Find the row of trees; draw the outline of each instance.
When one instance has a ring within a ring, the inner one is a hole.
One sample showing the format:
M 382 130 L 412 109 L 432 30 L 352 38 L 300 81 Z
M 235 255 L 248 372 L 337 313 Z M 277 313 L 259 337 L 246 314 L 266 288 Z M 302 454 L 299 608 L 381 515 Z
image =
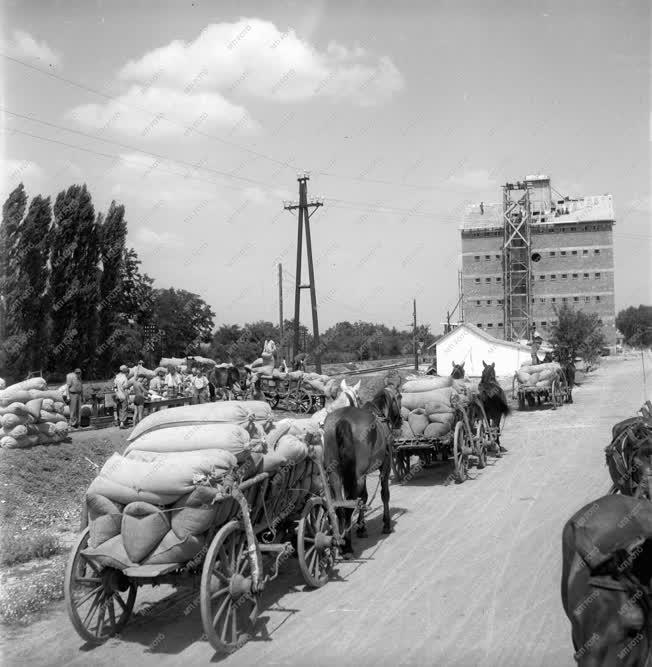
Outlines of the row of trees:
M 59 375 L 79 365 L 87 377 L 109 375 L 120 364 L 146 356 L 154 358 L 161 352 L 199 353 L 202 342 L 210 342 L 214 326 L 214 313 L 199 296 L 180 290 L 155 288 L 153 279 L 140 271 L 140 261 L 135 250 L 127 245 L 127 224 L 124 206 L 112 202 L 107 213 L 96 213 L 87 185 L 74 185 L 59 193 L 52 206 L 50 198 L 37 195 L 29 201 L 22 182 L 9 196 L 4 205 L 0 238 L 0 376 L 19 380 L 29 372 L 42 370 Z
M 647 347 L 652 346 L 652 306 L 640 305 L 636 308 L 630 307 L 619 312 L 616 318 L 616 327 L 622 333 L 625 343 L 635 346 L 642 346 Z

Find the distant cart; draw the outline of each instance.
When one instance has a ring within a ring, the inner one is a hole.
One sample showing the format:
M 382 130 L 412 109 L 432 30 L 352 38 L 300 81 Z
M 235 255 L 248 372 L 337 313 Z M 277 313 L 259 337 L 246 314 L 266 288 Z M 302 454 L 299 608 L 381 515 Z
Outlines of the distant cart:
M 519 382 L 517 375 L 514 376 L 512 387 L 512 398 L 518 400 L 518 404 L 519 410 L 524 410 L 526 405 L 531 408 L 537 405 L 549 405 L 553 410 L 569 401 L 571 393 L 567 380 L 563 372 L 559 371 L 549 381 L 545 381 L 545 385 L 538 383 L 534 386 L 530 386 Z
M 287 375 L 279 377 L 267 375 L 259 375 L 260 388 L 271 408 L 281 407 L 292 412 L 308 414 L 325 406 L 325 395 L 307 384 L 302 378 L 294 379 Z

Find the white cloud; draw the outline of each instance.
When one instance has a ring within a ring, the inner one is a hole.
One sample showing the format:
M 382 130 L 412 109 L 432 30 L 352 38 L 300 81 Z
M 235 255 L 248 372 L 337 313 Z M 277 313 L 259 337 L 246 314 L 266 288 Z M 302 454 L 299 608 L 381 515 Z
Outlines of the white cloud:
M 13 55 L 30 60 L 37 61 L 52 67 L 57 67 L 61 65 L 62 58 L 60 54 L 52 49 L 45 41 L 39 42 L 30 34 L 22 30 L 14 29 L 12 35 L 13 39 L 2 46 Z
M 118 75 L 124 80 L 146 84 L 153 81 L 182 91 L 217 90 L 282 102 L 305 100 L 316 97 L 348 98 L 360 104 L 376 104 L 403 89 L 403 76 L 389 58 L 373 56 L 358 46 L 351 49 L 332 41 L 323 52 L 298 36 L 293 29 L 283 33 L 271 22 L 253 18 L 243 18 L 235 22 L 208 25 L 194 41 L 187 43 L 176 41 L 147 53 L 137 60 L 128 62 Z
M 158 232 L 146 227 L 140 227 L 135 234 L 135 240 L 140 243 L 151 246 L 174 246 L 180 243 L 180 238 L 176 235 L 172 233 L 163 231 Z
M 449 183 L 469 189 L 476 190 L 496 189 L 496 182 L 491 176 L 490 172 L 485 169 L 469 169 L 460 174 L 452 176 L 448 179 Z
M 39 165 L 29 160 L 20 160 L 4 158 L 0 160 L 0 175 L 2 191 L 4 193 L 10 192 L 22 182 L 23 182 L 28 189 L 34 186 L 36 181 L 44 174 Z
M 127 92 L 104 104 L 87 104 L 76 107 L 66 113 L 66 117 L 74 119 L 82 125 L 96 129 L 120 131 L 131 136 L 151 137 L 155 138 L 189 133 L 194 129 L 203 129 L 216 126 L 232 128 L 238 133 L 253 133 L 259 128 L 244 107 L 230 102 L 219 93 L 207 91 L 188 93 L 173 89 L 154 86 L 148 87 L 132 85 Z

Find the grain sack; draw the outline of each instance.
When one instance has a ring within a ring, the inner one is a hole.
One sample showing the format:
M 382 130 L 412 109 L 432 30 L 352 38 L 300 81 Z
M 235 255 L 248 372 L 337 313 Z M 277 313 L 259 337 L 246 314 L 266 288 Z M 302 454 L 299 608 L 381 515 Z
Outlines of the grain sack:
M 64 437 L 64 438 L 68 435 L 69 431 L 69 425 L 64 421 L 59 421 L 54 424 L 55 432 L 60 436 Z
M 36 377 L 16 383 L 5 388 L 4 390 L 0 391 L 0 400 L 4 400 L 13 393 L 18 391 L 34 389 L 41 390 L 45 390 L 47 387 L 47 383 L 45 379 L 41 377 Z
M 449 433 L 451 429 L 449 425 L 437 423 L 430 423 L 426 429 L 424 435 L 429 438 L 439 438 Z
M 149 380 L 156 376 L 156 372 L 145 367 L 141 365 L 136 365 L 130 369 L 129 376 L 131 378 L 135 378 L 139 376 L 142 376 Z
M 450 387 L 415 393 L 402 393 L 402 405 L 411 411 L 418 408 L 424 408 L 428 403 L 441 402 L 450 404 L 453 393 L 453 389 Z
M 408 417 L 408 422 L 412 431 L 416 435 L 422 435 L 429 423 L 429 420 L 424 409 L 419 408 L 411 412 Z
M 31 400 L 31 396 L 28 390 L 12 390 L 11 392 L 7 393 L 6 398 L 0 398 L 0 407 L 6 407 L 15 402 L 26 403 Z
M 530 379 L 530 374 L 523 371 L 524 370 L 520 370 L 516 372 L 516 376 L 519 383 L 520 384 L 524 384 L 524 385 L 528 383 Z
M 551 387 L 551 381 L 549 380 L 540 380 L 540 381 L 536 383 L 535 387 L 538 388 L 547 388 Z
M 403 405 L 400 410 L 401 417 L 403 420 L 407 420 L 408 416 L 410 413 L 410 411 L 406 408 Z
M 96 547 L 89 547 L 83 551 L 85 556 L 101 566 L 114 568 L 120 570 L 137 565 L 129 559 L 124 547 L 121 535 L 117 535 Z
M 143 562 L 143 564 L 160 564 L 175 563 L 184 564 L 193 559 L 202 549 L 205 543 L 205 538 L 191 535 L 182 540 L 179 539 L 171 529 L 161 541 L 154 551 Z
M 5 407 L 0 407 L 0 414 L 4 416 L 4 415 L 9 414 L 24 415 L 25 416 L 29 414 L 24 404 L 20 402 L 14 402 Z
M 182 539 L 190 535 L 198 535 L 206 531 L 214 521 L 218 510 L 218 504 L 213 502 L 218 490 L 209 486 L 197 486 L 195 490 L 179 499 L 172 507 L 171 518 L 171 527 L 178 539 Z
M 12 437 L 16 439 L 29 435 L 28 430 L 26 425 L 20 424 L 13 427 L 3 427 L 2 431 L 3 435 Z
M 197 424 L 226 423 L 246 424 L 252 419 L 259 421 L 273 420 L 273 414 L 269 405 L 264 401 L 217 401 L 219 402 L 176 407 L 152 413 L 136 425 L 127 441 L 132 442 L 146 433 L 163 428 L 176 427 L 185 424 L 193 425 Z
M 28 401 L 25 405 L 26 411 L 36 419 L 40 419 L 41 410 L 43 399 L 33 399 Z
M 0 419 L 0 424 L 6 429 L 10 429 L 16 426 L 30 423 L 30 418 L 33 424 L 33 418 L 23 415 L 17 415 L 12 413 L 8 413 L 1 416 Z
M 541 381 L 551 379 L 555 377 L 557 372 L 551 369 L 550 369 L 542 371 L 539 375 L 539 381 Z
M 63 394 L 58 390 L 46 390 L 30 389 L 29 392 L 31 399 L 50 399 L 53 401 L 63 401 Z
M 57 412 L 55 409 L 55 402 L 53 399 L 49 398 L 44 398 L 43 401 L 42 405 L 42 409 L 49 412 Z
M 304 372 L 299 370 L 295 371 L 292 371 L 287 374 L 289 378 L 293 380 L 298 380 L 303 378 Z
M 537 374 L 532 374 L 526 384 L 526 386 L 532 386 L 532 387 L 536 386 L 536 385 L 539 380 L 539 375 Z
M 273 429 L 266 434 L 266 441 L 270 450 L 274 450 L 276 447 L 281 437 L 289 433 L 292 428 L 292 419 L 284 419 L 275 423 Z
M 416 435 L 413 431 L 408 421 L 404 421 L 402 424 L 400 438 L 412 438 Z
M 145 502 L 132 502 L 125 507 L 122 515 L 121 532 L 124 548 L 130 560 L 137 563 L 142 560 L 157 547 L 163 538 L 170 530 L 170 524 L 168 515 L 155 506 Z
M 449 377 L 426 376 L 418 379 L 410 380 L 406 381 L 401 388 L 402 393 L 419 393 L 452 386 L 452 379 Z
M 3 436 L 0 439 L 0 447 L 7 448 L 28 448 L 39 444 L 39 435 L 27 435 L 18 438 L 14 438 L 11 436 Z
M 55 423 L 49 422 L 43 422 L 38 424 L 34 425 L 38 432 L 50 436 L 54 436 L 58 433 L 55 428 Z
M 51 422 L 55 423 L 60 422 L 66 422 L 66 417 L 60 414 L 46 411 L 42 409 L 39 414 L 39 421 Z
M 535 373 L 540 373 L 546 371 L 552 371 L 556 372 L 561 370 L 561 365 L 557 362 L 551 362 L 542 364 L 532 365 L 530 364 L 521 366 L 520 371 L 530 374 Z
M 160 361 L 159 366 L 164 368 L 167 373 L 168 366 L 172 365 L 176 367 L 185 366 L 186 362 L 185 358 L 162 358 Z
M 14 438 L 10 436 L 5 435 L 0 438 L 0 448 L 6 448 L 10 449 L 19 447 L 18 441 Z
M 96 494 L 90 494 L 86 493 L 86 506 L 88 511 L 89 531 L 90 535 L 89 540 L 89 546 L 96 547 L 111 538 L 120 534 L 121 530 L 123 505 L 115 503 L 106 497 Z
M 287 463 L 287 460 L 281 455 L 276 452 L 270 452 L 263 455 L 263 471 L 271 474 L 276 472 Z
M 274 451 L 279 455 L 282 456 L 290 461 L 297 463 L 303 460 L 307 455 L 307 446 L 301 439 L 296 436 L 290 434 L 286 434 L 280 438 Z
M 205 449 L 222 449 L 236 455 L 241 453 L 249 447 L 250 437 L 247 431 L 241 426 L 235 424 L 219 423 L 207 423 L 205 424 L 171 426 L 166 428 L 152 431 L 144 434 L 130 444 L 124 452 L 128 453 L 133 449 L 161 452 L 187 452 Z
M 432 423 L 444 424 L 450 429 L 454 423 L 455 417 L 454 413 L 436 413 L 428 415 L 429 422 Z
M 180 496 L 185 494 L 158 494 L 135 489 L 102 476 L 97 476 L 87 489 L 87 494 L 91 494 L 95 493 L 105 496 L 114 502 L 126 505 L 132 502 L 141 501 L 147 502 L 159 506 L 169 505 L 177 501 Z
M 440 401 L 435 401 L 426 404 L 425 408 L 425 412 L 427 415 L 436 414 L 454 414 L 455 410 L 450 404 Z

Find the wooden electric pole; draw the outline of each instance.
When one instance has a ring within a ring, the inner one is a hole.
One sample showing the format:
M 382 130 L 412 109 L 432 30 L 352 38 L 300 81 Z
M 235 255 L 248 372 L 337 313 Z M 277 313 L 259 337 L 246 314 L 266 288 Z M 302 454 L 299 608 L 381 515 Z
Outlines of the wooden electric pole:
M 307 189 L 307 182 L 310 178 L 306 173 L 298 177 L 299 187 L 299 203 L 284 205 L 285 209 L 291 211 L 298 210 L 297 260 L 295 282 L 295 302 L 293 348 L 293 353 L 295 357 L 299 349 L 300 297 L 300 290 L 310 288 L 313 328 L 313 353 L 315 360 L 316 373 L 321 373 L 321 356 L 318 321 L 312 248 L 309 219 L 312 215 L 324 203 L 313 199 L 308 204 Z M 305 225 L 306 246 L 309 276 L 309 284 L 301 284 L 303 229 Z
M 413 338 L 414 356 L 415 372 L 419 370 L 418 354 L 417 339 L 417 326 L 416 303 L 416 299 L 413 299 Z

